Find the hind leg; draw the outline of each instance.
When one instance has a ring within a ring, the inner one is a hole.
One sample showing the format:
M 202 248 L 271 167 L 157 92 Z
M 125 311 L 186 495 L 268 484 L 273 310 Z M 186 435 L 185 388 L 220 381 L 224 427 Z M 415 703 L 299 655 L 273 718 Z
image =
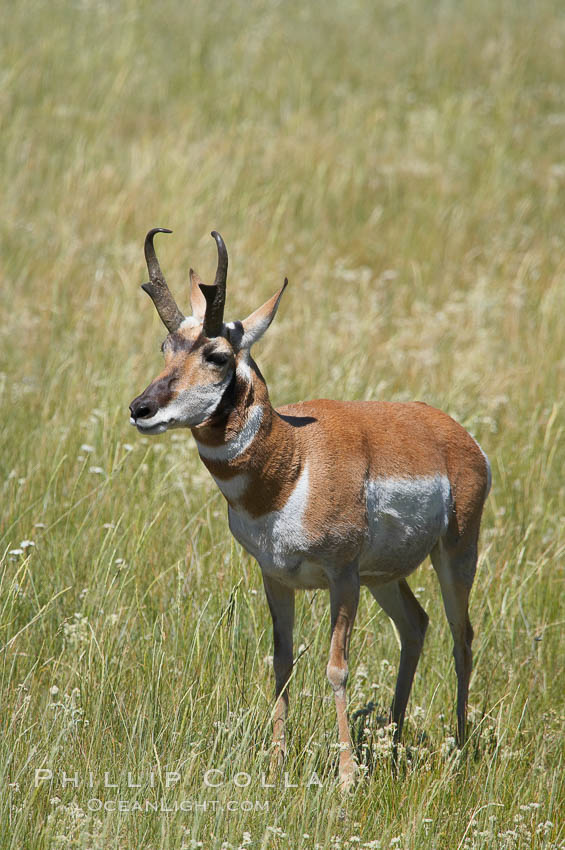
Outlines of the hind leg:
M 453 653 L 457 678 L 457 742 L 460 747 L 464 745 L 466 734 L 466 721 L 469 684 L 472 668 L 472 651 L 473 631 L 468 614 L 468 601 L 476 569 L 477 557 L 477 546 L 476 541 L 463 547 L 461 543 L 449 549 L 444 541 L 440 540 L 431 554 L 432 563 L 439 580 L 445 610 L 453 638 Z
M 346 684 L 348 676 L 348 661 L 350 640 L 359 600 L 359 575 L 357 562 L 354 562 L 338 574 L 329 576 L 331 616 L 331 634 L 330 653 L 327 669 L 327 676 L 334 693 L 338 724 L 340 747 L 339 773 L 342 790 L 348 790 L 352 786 L 355 776 L 355 765 L 351 737 L 346 712 Z
M 421 653 L 428 622 L 428 616 L 415 597 L 405 580 L 401 580 L 384 585 L 367 583 L 370 592 L 394 623 L 399 634 L 401 645 L 401 653 L 394 698 L 391 709 L 391 719 L 396 725 L 394 736 L 395 745 L 400 741 L 406 708 L 416 669 Z

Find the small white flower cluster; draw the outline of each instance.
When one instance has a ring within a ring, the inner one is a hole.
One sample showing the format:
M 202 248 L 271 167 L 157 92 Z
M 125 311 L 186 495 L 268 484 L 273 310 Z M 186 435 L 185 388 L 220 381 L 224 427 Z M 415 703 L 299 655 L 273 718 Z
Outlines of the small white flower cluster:
M 563 850 L 564 844 L 550 841 L 550 834 L 555 829 L 555 825 L 552 821 L 545 819 L 537 820 L 536 816 L 542 804 L 536 802 L 520 805 L 520 812 L 514 815 L 512 828 L 501 829 L 498 815 L 493 814 L 488 816 L 487 822 L 481 830 L 475 819 L 471 824 L 471 829 L 463 844 L 463 850 L 479 850 L 485 846 L 494 846 L 499 850 L 524 850 L 537 845 L 537 841 L 542 840 L 544 850 Z
M 18 472 L 14 469 L 12 469 L 9 474 L 7 479 L 8 481 L 16 479 L 19 486 L 23 485 L 26 481 L 26 477 L 18 477 Z
M 36 544 L 33 540 L 25 539 L 20 542 L 19 547 L 9 550 L 8 553 L 12 560 L 15 560 L 21 556 L 27 554 L 26 550 L 35 547 Z
M 250 832 L 244 832 L 241 841 L 239 845 L 234 845 L 227 841 L 223 841 L 220 846 L 220 850 L 247 850 L 248 847 L 254 843 Z M 196 841 L 195 839 L 191 839 L 189 844 L 183 844 L 180 850 L 196 850 L 196 848 L 204 848 L 204 843 L 201 841 Z
M 267 826 L 266 829 L 267 832 L 280 837 L 286 837 L 287 835 L 282 829 L 281 827 L 275 826 Z
M 60 718 L 64 723 L 69 731 L 75 729 L 80 725 L 87 726 L 89 721 L 84 719 L 84 710 L 80 704 L 80 689 L 76 686 L 69 694 L 65 693 L 59 701 L 53 701 L 48 704 L 48 708 L 54 711 L 56 717 Z M 59 688 L 53 685 L 50 689 L 50 696 L 57 697 L 59 693 Z
M 486 753 L 493 753 L 496 749 L 498 745 L 498 735 L 495 721 L 471 705 L 468 712 L 469 722 L 474 726 L 474 734 L 479 734 L 481 747 Z M 504 751 L 509 748 L 502 748 L 501 755 L 504 759 Z
M 68 804 L 62 804 L 60 798 L 54 796 L 50 801 L 53 808 L 47 819 L 47 831 L 49 835 L 49 847 L 53 850 L 70 850 L 77 847 L 87 847 L 91 850 L 104 850 L 107 846 L 102 821 L 91 814 L 86 812 L 73 800 Z
M 220 732 L 228 732 L 233 729 L 243 721 L 246 715 L 246 710 L 242 708 L 237 711 L 229 711 L 226 720 L 218 720 L 213 722 L 213 726 Z
M 337 835 L 333 835 L 330 841 L 330 850 L 380 850 L 383 846 L 381 841 L 377 839 L 373 839 L 363 843 L 360 835 L 353 835 L 347 838 L 343 838 Z M 315 850 L 327 850 L 319 844 L 315 844 Z M 398 849 L 397 844 L 392 844 L 391 847 Z M 359 824 L 354 825 L 359 827 Z
M 411 718 L 415 721 L 420 720 L 425 720 L 425 711 L 423 707 L 417 705 L 412 707 L 410 714 Z
M 364 754 L 363 759 L 365 764 L 361 765 L 361 769 L 366 771 L 370 769 L 371 763 L 375 761 L 391 763 L 395 749 L 394 742 L 394 735 L 396 727 L 396 723 L 386 723 L 383 718 L 377 718 L 381 723 L 376 729 L 367 719 L 363 729 L 363 741 L 361 748 Z M 403 743 L 396 744 L 396 755 L 397 759 L 405 759 L 406 752 Z
M 76 611 L 72 620 L 63 622 L 63 629 L 65 641 L 65 646 L 74 649 L 80 649 L 82 646 L 90 641 L 90 628 L 87 617 Z
M 449 735 L 442 743 L 440 747 L 440 753 L 441 757 L 445 760 L 449 760 L 455 756 L 458 752 L 456 741 L 455 737 Z
M 94 446 L 85 443 L 80 446 L 80 451 L 86 453 L 84 454 L 79 454 L 76 459 L 80 462 L 84 462 L 86 460 L 85 454 L 88 455 L 93 453 L 95 451 Z

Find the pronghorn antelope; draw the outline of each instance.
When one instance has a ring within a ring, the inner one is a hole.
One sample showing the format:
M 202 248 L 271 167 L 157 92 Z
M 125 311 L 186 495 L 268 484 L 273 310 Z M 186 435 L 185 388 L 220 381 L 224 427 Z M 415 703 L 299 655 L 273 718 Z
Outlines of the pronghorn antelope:
M 259 563 L 273 623 L 275 689 L 273 767 L 280 766 L 285 754 L 285 720 L 288 709 L 288 683 L 293 667 L 294 590 L 328 588 L 331 611 L 331 639 L 327 675 L 335 695 L 340 743 L 340 783 L 347 788 L 354 779 L 355 766 L 345 707 L 349 646 L 361 585 L 365 585 L 396 626 L 402 645 L 391 715 L 399 741 L 408 699 L 429 619 L 405 580 L 429 554 L 439 581 L 453 640 L 457 687 L 457 729 L 459 745 L 464 743 L 473 633 L 468 614 L 468 600 L 475 573 L 481 513 L 492 481 L 488 459 L 474 439 L 448 415 L 423 403 L 308 401 L 273 409 L 264 380 L 249 351 L 271 324 L 287 283 L 264 304 L 242 321 L 223 323 L 228 256 L 221 234 L 213 231 L 219 257 L 214 285 L 209 286 L 190 270 L 192 316 L 183 316 L 168 288 L 152 245 L 155 233 L 170 231 L 156 227 L 145 236 L 145 255 L 151 281 L 143 285 L 169 333 L 162 346 L 165 362 L 163 370 L 131 404 L 131 422 L 143 434 L 160 434 L 171 428 L 191 428 L 201 458 L 228 502 L 229 527 L 233 535 Z

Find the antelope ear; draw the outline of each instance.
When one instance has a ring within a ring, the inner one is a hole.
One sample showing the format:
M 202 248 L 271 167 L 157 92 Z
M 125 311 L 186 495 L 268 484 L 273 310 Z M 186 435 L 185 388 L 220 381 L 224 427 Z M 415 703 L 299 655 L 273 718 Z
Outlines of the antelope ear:
M 252 345 L 260 339 L 268 328 L 274 318 L 278 308 L 281 297 L 289 281 L 285 277 L 283 287 L 261 306 L 240 323 L 236 323 L 241 327 L 243 332 L 241 338 L 237 342 L 237 350 L 250 349 Z
M 206 308 L 206 300 L 200 288 L 202 281 L 197 273 L 191 268 L 190 271 L 190 281 L 191 287 L 190 298 L 193 316 L 200 323 L 202 323 L 204 319 Z

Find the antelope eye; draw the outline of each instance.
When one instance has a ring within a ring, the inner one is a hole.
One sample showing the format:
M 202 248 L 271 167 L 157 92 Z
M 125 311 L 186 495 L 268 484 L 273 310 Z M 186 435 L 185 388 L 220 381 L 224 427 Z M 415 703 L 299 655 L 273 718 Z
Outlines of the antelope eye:
M 229 360 L 229 354 L 223 352 L 212 349 L 210 350 L 204 350 L 204 356 L 207 362 L 214 365 L 219 366 L 224 366 Z

